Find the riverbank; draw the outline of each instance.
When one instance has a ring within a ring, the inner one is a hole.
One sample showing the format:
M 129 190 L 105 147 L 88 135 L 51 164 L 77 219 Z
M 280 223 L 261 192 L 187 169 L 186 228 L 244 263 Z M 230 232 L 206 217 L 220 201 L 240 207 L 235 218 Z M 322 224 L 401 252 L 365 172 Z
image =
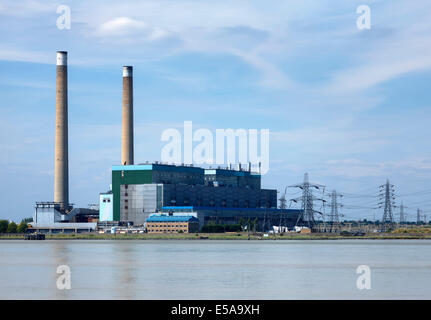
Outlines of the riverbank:
M 259 234 L 235 233 L 222 233 L 176 234 L 110 234 L 88 233 L 82 233 L 78 234 L 46 234 L 46 240 L 72 240 L 76 239 L 87 240 L 204 240 L 272 240 L 336 240 L 359 239 L 375 240 L 408 239 L 427 239 L 431 240 L 431 234 L 417 233 L 379 233 L 367 234 L 363 236 L 342 236 L 338 234 L 328 234 L 322 233 L 304 234 L 292 233 L 280 235 L 269 235 L 267 238 Z M 9 240 L 24 239 L 24 234 L 0 234 L 0 240 Z

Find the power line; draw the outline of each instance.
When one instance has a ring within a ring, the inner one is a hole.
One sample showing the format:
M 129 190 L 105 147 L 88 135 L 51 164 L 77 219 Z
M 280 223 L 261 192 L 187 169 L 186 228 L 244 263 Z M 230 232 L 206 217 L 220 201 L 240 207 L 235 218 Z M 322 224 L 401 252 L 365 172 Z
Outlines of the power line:
M 418 195 L 427 194 L 431 194 L 431 189 L 428 189 L 426 190 L 414 192 L 403 194 L 397 195 L 401 197 L 405 196 Z
M 366 209 L 371 210 L 381 208 L 379 207 L 370 207 L 364 206 L 348 205 L 343 205 L 343 208 L 348 209 Z
M 431 206 L 431 200 L 420 200 L 422 201 L 418 201 L 408 202 L 409 205 L 428 204 L 428 202 Z
M 343 195 L 347 197 L 360 198 L 377 198 L 378 196 L 370 194 L 359 194 L 347 193 L 343 193 Z
M 424 197 L 428 198 L 431 193 L 431 189 L 427 189 L 413 192 L 403 193 L 398 195 L 395 191 L 394 186 L 387 181 L 384 185 L 374 188 L 365 189 L 358 192 L 336 192 L 338 196 L 343 196 L 343 204 L 337 202 L 337 208 L 342 208 L 344 213 L 350 217 L 356 217 L 359 219 L 366 217 L 373 217 L 374 222 L 376 219 L 375 215 L 377 209 L 383 209 L 383 217 L 382 221 L 385 229 L 393 228 L 397 219 L 401 223 L 405 223 L 414 217 L 416 213 L 406 212 L 406 208 L 417 206 L 421 207 L 421 220 L 426 214 L 431 214 L 431 200 L 423 199 Z M 400 205 L 395 204 L 396 197 L 408 197 Z M 290 201 L 298 202 L 302 202 L 303 208 L 305 208 L 301 196 Z M 332 206 L 331 207 L 331 213 L 327 215 L 330 224 L 333 219 Z M 399 214 L 395 220 L 394 211 L 395 208 L 399 208 Z M 322 195 L 330 198 L 332 204 L 332 193 Z M 317 211 L 308 207 L 308 212 L 316 213 Z M 300 188 L 303 186 L 299 184 L 294 186 Z M 319 185 L 323 192 L 325 187 Z M 379 190 L 378 194 L 370 192 Z M 422 196 L 422 200 L 417 198 Z M 304 188 L 302 190 L 304 197 Z M 316 198 L 313 200 L 322 200 Z

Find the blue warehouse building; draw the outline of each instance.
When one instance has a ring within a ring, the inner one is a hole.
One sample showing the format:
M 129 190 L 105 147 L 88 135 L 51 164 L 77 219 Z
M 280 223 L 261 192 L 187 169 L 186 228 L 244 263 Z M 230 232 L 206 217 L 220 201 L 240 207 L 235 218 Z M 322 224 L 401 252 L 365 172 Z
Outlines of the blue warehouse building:
M 177 232 L 181 232 L 190 233 L 199 231 L 199 222 L 197 218 L 193 216 L 189 215 L 167 215 L 162 214 L 158 215 L 154 215 L 150 216 L 147 220 L 147 231 L 150 233 L 164 233 L 171 232 L 169 233 Z

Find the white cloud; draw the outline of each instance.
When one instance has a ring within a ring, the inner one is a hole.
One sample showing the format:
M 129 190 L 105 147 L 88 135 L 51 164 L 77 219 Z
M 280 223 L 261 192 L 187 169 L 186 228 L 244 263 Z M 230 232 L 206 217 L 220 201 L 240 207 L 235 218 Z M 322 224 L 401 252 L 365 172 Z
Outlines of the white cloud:
M 101 24 L 94 34 L 99 37 L 107 38 L 118 37 L 125 37 L 129 40 L 133 40 L 134 36 L 138 41 L 141 40 L 153 41 L 162 39 L 168 36 L 170 34 L 168 32 L 160 28 L 151 26 L 147 23 L 145 21 L 133 19 L 128 17 L 118 17 Z

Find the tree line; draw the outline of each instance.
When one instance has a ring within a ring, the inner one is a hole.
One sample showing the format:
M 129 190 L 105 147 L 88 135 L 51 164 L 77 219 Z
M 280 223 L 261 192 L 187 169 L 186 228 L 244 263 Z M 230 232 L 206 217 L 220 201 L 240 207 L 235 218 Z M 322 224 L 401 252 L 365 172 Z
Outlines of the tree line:
M 4 220 L 0 220 L 0 233 L 23 233 L 27 232 L 29 219 L 23 219 L 18 225 L 13 221 Z

